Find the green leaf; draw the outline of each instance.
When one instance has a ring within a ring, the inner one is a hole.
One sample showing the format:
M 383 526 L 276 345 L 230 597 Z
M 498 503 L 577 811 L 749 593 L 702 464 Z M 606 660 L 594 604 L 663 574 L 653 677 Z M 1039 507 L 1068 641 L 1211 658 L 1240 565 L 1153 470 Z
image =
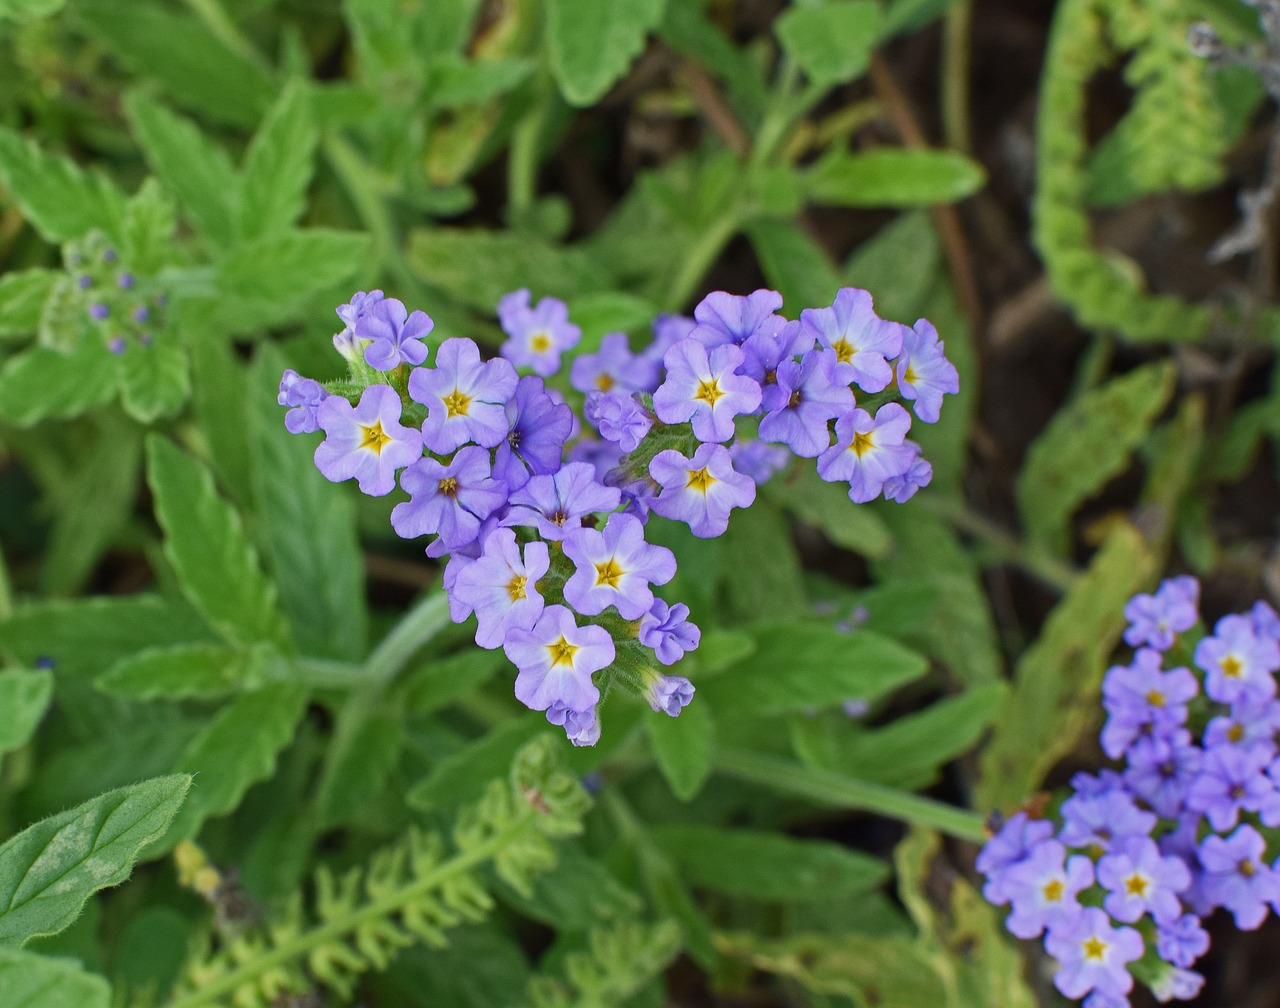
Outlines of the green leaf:
M 981 165 L 957 151 L 883 148 L 857 153 L 834 149 L 819 161 L 807 175 L 810 197 L 819 203 L 847 207 L 915 207 L 954 202 L 972 195 L 985 184 L 985 173 Z
M 265 672 L 266 655 L 260 650 L 245 651 L 216 644 L 194 643 L 148 648 L 116 662 L 93 683 L 103 691 L 136 700 L 199 698 L 215 698 L 229 695 L 260 684 Z
M 406 708 L 417 716 L 429 714 L 462 697 L 469 695 L 510 664 L 502 651 L 469 648 L 453 655 L 432 658 L 407 679 Z
M 5 715 L 0 720 L 0 755 L 24 744 L 30 739 L 48 707 L 53 691 L 53 674 L 47 670 L 33 671 L 14 669 L 0 670 L 0 709 Z
M 544 719 L 521 716 L 491 731 L 480 739 L 469 744 L 457 753 L 441 761 L 429 775 L 410 787 L 405 799 L 412 808 L 427 811 L 450 810 L 475 799 L 482 793 L 488 781 L 501 774 L 505 768 L 510 766 L 515 753 L 534 737 L 549 733 Z
M 1017 499 L 1026 532 L 1034 539 L 1062 550 L 1066 546 L 1070 516 L 1086 499 L 1127 468 L 1135 448 L 1145 440 L 1174 390 L 1177 370 L 1172 362 L 1163 361 L 1145 365 L 1090 391 L 1060 410 L 1030 446 L 1017 483 Z
M 81 341 L 72 351 L 66 353 L 43 346 L 34 346 L 8 359 L 0 373 L 0 417 L 22 427 L 27 427 L 46 419 L 67 419 L 108 403 L 116 394 L 116 359 L 100 341 L 92 338 Z
M 427 99 L 433 107 L 442 109 L 455 108 L 460 106 L 482 104 L 510 91 L 526 80 L 534 70 L 534 63 L 527 59 L 467 59 L 460 54 L 453 53 L 443 55 L 432 61 L 424 91 Z
M 714 677 L 699 687 L 699 699 L 715 708 L 718 719 L 740 713 L 762 714 L 799 712 L 833 706 L 854 698 L 871 702 L 926 672 L 926 659 L 895 642 L 864 629 L 854 634 L 841 633 L 827 624 L 811 621 L 798 622 L 772 625 L 757 624 L 749 628 L 757 643 L 756 651 L 725 674 Z
M 676 1 L 667 4 L 664 20 L 660 30 L 664 42 L 680 53 L 695 60 L 703 67 L 723 80 L 734 97 L 749 114 L 748 118 L 755 120 L 762 114 L 767 100 L 767 89 L 763 75 L 746 50 L 741 50 L 710 22 L 698 4 Z
M 0 847 L 0 945 L 19 946 L 33 936 L 54 934 L 71 924 L 92 892 L 125 881 L 142 847 L 161 834 L 173 819 L 191 784 L 191 777 L 179 774 L 155 778 L 103 794 L 77 807 L 33 824 Z
M 176 228 L 175 206 L 165 194 L 159 182 L 152 178 L 147 178 L 127 203 L 122 228 L 121 240 L 122 244 L 121 257 L 134 273 L 149 276 L 159 273 L 173 256 L 173 239 Z
M 195 124 L 171 111 L 144 92 L 133 91 L 125 99 L 125 111 L 149 165 L 178 200 L 197 230 L 219 247 L 230 246 L 234 237 L 234 221 L 238 206 L 241 184 L 230 159 L 223 148 L 205 137 Z
M 313 173 L 315 152 L 319 137 L 312 115 L 309 94 L 303 82 L 295 80 L 284 89 L 257 131 L 246 153 L 243 170 L 243 187 L 239 218 L 239 236 L 248 239 L 288 231 L 301 215 Z
M 140 77 L 158 82 L 175 101 L 218 122 L 240 125 L 254 124 L 267 106 L 274 86 L 256 62 L 232 50 L 197 20 L 140 0 L 123 6 L 112 0 L 79 0 L 72 8 L 75 17 L 83 23 L 90 36 L 107 45 L 129 70 Z
M 761 613 L 769 613 L 769 620 L 780 620 L 792 614 L 801 616 L 809 614 L 809 602 L 805 589 L 799 555 L 791 539 L 789 524 L 771 500 L 757 498 L 755 505 L 733 515 L 725 535 L 722 559 L 723 587 L 732 619 L 757 620 Z M 761 556 L 769 556 L 767 565 L 759 565 Z
M 85 172 L 69 160 L 46 153 L 14 131 L 0 126 L 0 184 L 6 189 L 25 217 L 48 242 L 60 243 L 79 238 L 97 227 L 113 238 L 118 236 L 124 212 L 124 197 L 109 180 L 97 172 Z
M 378 793 L 399 759 L 405 739 L 403 719 L 397 713 L 387 709 L 374 709 L 356 717 L 340 718 L 326 760 L 325 768 L 317 787 L 315 801 L 318 829 L 322 831 L 355 820 L 370 796 Z
M 698 697 L 675 718 L 662 714 L 642 717 L 656 762 L 673 793 L 681 801 L 689 801 L 697 795 L 712 768 L 712 751 L 714 743 L 714 724 L 709 706 Z
M 0 645 L 22 664 L 33 667 L 42 660 L 50 660 L 60 677 L 76 679 L 98 675 L 114 663 L 145 647 L 209 639 L 209 630 L 187 604 L 150 595 L 120 597 L 105 596 L 68 602 L 45 602 L 21 608 L 0 626 Z
M 828 255 L 807 232 L 794 222 L 781 220 L 759 219 L 747 226 L 747 233 L 769 284 L 783 295 L 785 309 L 790 317 L 797 317 L 804 308 L 830 305 L 843 283 Z
M 353 499 L 323 477 L 314 464 L 315 439 L 288 433 L 284 426 L 284 410 L 278 405 L 276 393 L 283 367 L 282 357 L 273 347 L 262 346 L 248 382 L 251 393 L 250 444 L 252 454 L 255 513 L 261 516 L 257 535 L 279 588 L 282 605 L 301 648 L 309 655 L 356 660 L 365 654 L 368 632 L 363 567 Z
M 783 902 L 848 899 L 880 886 L 890 877 L 889 866 L 882 860 L 825 840 L 804 840 L 769 832 L 699 826 L 665 826 L 652 829 L 651 834 L 689 885 L 730 896 Z
M 107 980 L 100 976 L 86 972 L 77 960 L 66 958 L 54 958 L 13 949 L 0 949 L 0 1004 L 22 1008 L 111 1008 L 112 992 Z
M 816 85 L 827 86 L 845 82 L 860 76 L 867 67 L 872 49 L 878 40 L 882 19 L 880 5 L 873 0 L 833 0 L 824 4 L 789 7 L 777 20 L 775 31 L 786 53 Z
M 763 487 L 763 495 L 798 518 L 820 529 L 833 544 L 872 559 L 882 559 L 888 555 L 893 545 L 889 529 L 873 509 L 853 504 L 849 498 L 846 485 L 829 483 L 822 480 L 811 465 L 795 466 L 782 477 L 771 480 Z
M 238 515 L 217 493 L 211 476 L 203 465 L 163 438 L 152 434 L 147 441 L 148 477 L 155 499 L 157 517 L 165 533 L 164 549 L 180 580 L 185 595 L 227 642 L 246 647 L 263 640 L 283 644 L 288 634 L 277 606 L 275 586 L 264 575 Z
M 56 285 L 65 275 L 60 271 L 44 269 L 29 269 L 24 271 L 9 272 L 0 277 L 0 336 L 25 335 L 36 332 L 46 302 Z
M 552 71 L 563 94 L 572 105 L 583 106 L 594 104 L 622 76 L 644 47 L 647 34 L 661 22 L 667 0 L 548 0 L 547 17 L 548 44 Z
M 160 418 L 176 415 L 189 398 L 191 385 L 186 352 L 177 342 L 177 334 L 171 330 L 162 333 L 152 344 L 131 343 L 116 358 L 118 366 L 117 373 L 122 403 L 127 413 L 141 424 L 148 425 Z
M 535 879 L 531 894 L 524 895 L 507 886 L 501 896 L 523 915 L 550 925 L 560 931 L 585 931 L 604 920 L 637 915 L 644 906 L 637 895 L 620 884 L 599 858 L 587 853 L 578 842 L 567 841 L 560 844 L 555 866 Z
M 249 398 L 244 393 L 248 377 L 248 370 L 233 342 L 215 330 L 210 317 L 216 309 L 211 304 L 191 311 L 184 316 L 184 326 L 193 372 L 201 377 L 192 390 L 197 426 L 208 452 L 209 460 L 219 484 L 239 507 L 247 511 L 252 509 L 252 476 Z
M 307 702 L 307 689 L 291 683 L 278 683 L 242 696 L 222 708 L 190 742 L 178 760 L 176 769 L 193 775 L 195 783 L 188 800 L 163 837 L 147 853 L 154 855 L 170 850 L 178 841 L 194 837 L 206 819 L 226 814 L 236 808 L 251 785 L 270 776 L 275 768 L 278 754 L 292 739 Z
M 646 342 L 650 325 L 659 312 L 657 307 L 648 300 L 618 291 L 603 291 L 599 293 L 581 295 L 571 299 L 568 304 L 570 320 L 582 329 L 583 339 L 573 351 L 578 355 L 597 351 L 604 335 L 611 332 L 644 332 L 641 345 Z

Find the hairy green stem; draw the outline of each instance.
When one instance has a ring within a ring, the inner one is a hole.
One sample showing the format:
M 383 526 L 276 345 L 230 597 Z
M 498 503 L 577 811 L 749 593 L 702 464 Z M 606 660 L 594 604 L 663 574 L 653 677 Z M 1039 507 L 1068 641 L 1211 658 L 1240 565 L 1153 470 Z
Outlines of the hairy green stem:
M 366 664 L 367 677 L 371 683 L 385 685 L 399 672 L 416 651 L 436 636 L 449 622 L 448 598 L 443 591 L 435 591 L 425 596 L 402 618 L 373 651 Z
M 970 72 L 972 9 L 971 0 L 966 0 L 947 9 L 944 19 L 941 73 L 942 77 L 940 98 L 945 142 L 950 147 L 968 153 L 972 147 L 969 105 L 970 99 Z
M 729 242 L 737 233 L 741 223 L 736 205 L 704 232 L 696 242 L 669 286 L 663 309 L 670 312 L 682 311 L 707 272 Z

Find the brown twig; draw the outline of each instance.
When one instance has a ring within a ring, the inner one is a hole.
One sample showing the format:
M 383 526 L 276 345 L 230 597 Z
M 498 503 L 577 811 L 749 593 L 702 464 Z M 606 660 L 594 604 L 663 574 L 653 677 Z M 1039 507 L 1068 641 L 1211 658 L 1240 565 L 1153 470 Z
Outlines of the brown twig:
M 679 70 L 688 85 L 692 98 L 713 129 L 733 152 L 742 159 L 750 150 L 750 138 L 726 103 L 715 82 L 702 68 L 692 61 L 684 60 Z

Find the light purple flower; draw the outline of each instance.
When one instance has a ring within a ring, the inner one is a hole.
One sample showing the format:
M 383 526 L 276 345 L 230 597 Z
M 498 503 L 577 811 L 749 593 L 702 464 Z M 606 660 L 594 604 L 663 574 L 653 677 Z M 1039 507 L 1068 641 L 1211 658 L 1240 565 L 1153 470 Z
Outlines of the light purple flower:
M 405 471 L 401 478 L 401 485 L 411 496 L 410 501 L 397 504 L 391 513 L 391 523 L 398 535 L 407 539 L 434 534 L 439 537 L 427 547 L 428 556 L 438 557 L 473 543 L 479 534 L 481 523 L 506 503 L 508 492 L 506 485 L 492 478 L 488 451 L 471 445 L 459 451 L 447 465 L 431 457 L 425 457 Z
M 1235 826 L 1242 811 L 1257 812 L 1268 825 L 1280 824 L 1280 794 L 1266 771 L 1271 758 L 1266 751 L 1233 745 L 1223 745 L 1206 751 L 1201 771 L 1188 790 L 1186 802 L 1187 809 L 1204 814 L 1216 831 L 1223 832 Z
M 422 457 L 422 437 L 418 430 L 402 426 L 399 422 L 402 404 L 398 394 L 389 385 L 375 384 L 365 389 L 358 404 L 355 408 L 342 396 L 332 395 L 325 398 L 316 409 L 316 421 L 327 437 L 315 450 L 314 461 L 321 473 L 333 483 L 356 477 L 361 491 L 372 496 L 386 495 L 395 485 L 395 472 Z
M 676 567 L 674 555 L 669 549 L 645 542 L 643 524 L 631 514 L 612 514 L 603 531 L 582 527 L 566 531 L 562 543 L 564 555 L 574 563 L 575 570 L 562 589 L 566 602 L 583 615 L 596 615 L 613 605 L 624 620 L 638 620 L 648 612 L 654 600 L 649 584 L 665 584 L 675 575 Z
M 653 650 L 659 662 L 669 666 L 680 660 L 686 652 L 696 649 L 700 640 L 700 629 L 688 620 L 689 610 L 687 605 L 680 603 L 669 606 L 663 599 L 655 598 L 648 612 L 641 618 L 638 634 L 640 643 Z
M 1174 818 L 1184 809 L 1187 791 L 1198 775 L 1202 764 L 1203 752 L 1200 747 L 1192 744 L 1189 732 L 1181 730 L 1163 736 L 1145 735 L 1137 737 L 1126 750 L 1127 766 L 1124 772 L 1124 781 L 1134 794 L 1143 800 L 1162 818 Z
M 1058 835 L 1061 842 L 1072 848 L 1095 848 L 1105 852 L 1123 838 L 1133 836 L 1148 836 L 1158 822 L 1155 815 L 1138 807 L 1132 795 L 1124 788 L 1122 780 L 1116 777 L 1117 786 L 1112 789 L 1089 792 L 1079 791 L 1063 803 L 1060 811 L 1063 823 Z
M 592 710 L 599 699 L 599 691 L 592 680 L 592 672 L 608 667 L 615 659 L 614 641 L 604 628 L 592 625 L 578 627 L 570 610 L 560 604 L 546 607 L 534 626 L 528 630 L 512 629 L 507 635 L 503 650 L 519 670 L 515 685 L 515 696 L 530 709 L 547 710 L 557 703 L 569 711 L 580 712 Z
M 389 371 L 401 365 L 419 365 L 425 361 L 428 353 L 426 345 L 422 341 L 433 329 L 434 321 L 419 309 L 409 314 L 403 303 L 393 297 L 376 302 L 369 310 L 360 313 L 355 329 L 356 338 L 370 340 L 364 348 L 364 359 L 369 366 L 380 371 Z
M 279 405 L 291 407 L 285 417 L 285 427 L 292 434 L 311 433 L 319 429 L 319 422 L 315 412 L 328 394 L 320 383 L 302 376 L 292 369 L 285 369 L 280 382 L 277 401 Z
M 436 368 L 419 368 L 412 371 L 408 383 L 409 395 L 428 408 L 428 414 L 423 426 L 424 442 L 431 451 L 445 455 L 469 441 L 488 449 L 499 445 L 510 431 L 505 406 L 516 392 L 517 376 L 509 361 L 498 359 L 481 362 L 478 347 L 471 339 L 450 338 L 439 347 Z
M 529 289 L 520 289 L 504 296 L 496 307 L 501 326 L 509 338 L 500 349 L 501 356 L 517 367 L 528 367 L 545 378 L 559 370 L 561 352 L 577 345 L 581 338 L 581 329 L 568 321 L 568 309 L 564 302 L 552 297 L 544 297 L 534 306 L 530 308 L 531 296 Z
M 559 540 L 569 531 L 580 527 L 582 518 L 590 514 L 613 511 L 619 505 L 621 494 L 616 487 L 606 486 L 597 481 L 594 468 L 589 463 L 571 462 L 555 473 L 534 475 L 521 489 L 510 495 L 511 509 L 502 524 L 535 527 L 542 539 Z
M 1222 703 L 1233 704 L 1247 695 L 1253 699 L 1261 700 L 1276 696 L 1276 685 L 1273 673 L 1280 668 L 1280 648 L 1275 640 L 1257 635 L 1252 621 L 1247 617 L 1232 615 L 1221 618 L 1215 626 L 1214 635 L 1201 640 L 1194 651 L 1195 664 L 1206 672 L 1205 691 L 1209 697 Z
M 777 371 L 782 364 L 813 351 L 815 344 L 811 334 L 806 334 L 799 322 L 791 321 L 776 331 L 766 331 L 756 332 L 743 343 L 744 361 L 739 371 L 757 381 L 762 390 L 761 408 L 767 412 L 778 409 L 785 404 L 790 393 L 780 388 L 777 383 Z
M 543 611 L 545 601 L 537 589 L 537 582 L 549 569 L 549 555 L 546 543 L 539 541 L 528 542 L 522 553 L 513 531 L 508 528 L 498 528 L 487 538 L 481 557 L 458 574 L 451 594 L 476 614 L 478 626 L 475 640 L 481 647 L 492 649 L 500 647 L 511 629 L 531 629 Z
M 1200 918 L 1194 914 L 1189 913 L 1179 916 L 1176 920 L 1161 922 L 1157 928 L 1157 950 L 1160 957 L 1177 967 L 1189 967 L 1208 950 L 1210 943 L 1209 935 L 1201 925 Z
M 723 533 L 727 527 L 730 511 L 735 507 L 747 507 L 755 500 L 756 488 L 751 478 L 735 471 L 729 451 L 719 444 L 701 444 L 691 459 L 672 449 L 662 451 L 650 462 L 649 471 L 651 477 L 663 488 L 651 505 L 652 510 L 663 517 L 687 523 L 696 537 L 712 538 Z
M 1178 668 L 1163 672 L 1163 653 L 1150 648 L 1139 648 L 1129 666 L 1115 666 L 1108 670 L 1103 682 L 1103 701 L 1108 713 L 1108 720 L 1101 734 L 1102 748 L 1113 759 L 1120 758 L 1132 742 L 1142 733 L 1166 734 L 1187 721 L 1187 703 L 1199 693 L 1198 680 L 1188 669 Z
M 595 707 L 582 711 L 576 711 L 569 708 L 559 701 L 555 701 L 546 711 L 547 722 L 563 727 L 570 742 L 575 746 L 594 746 L 599 739 L 601 731 Z
M 774 334 L 786 324 L 786 320 L 774 313 L 782 307 L 783 299 L 778 292 L 760 288 L 747 296 L 732 295 L 722 291 L 709 293 L 695 308 L 694 317 L 697 324 L 689 335 L 709 349 L 728 344 L 739 346 L 757 333 Z
M 570 374 L 571 386 L 585 394 L 594 391 L 627 393 L 650 390 L 656 387 L 659 379 L 658 360 L 632 354 L 629 348 L 628 337 L 624 332 L 606 333 L 596 354 L 580 354 L 573 362 Z
M 1108 891 L 1103 906 L 1113 919 L 1126 923 L 1134 923 L 1147 913 L 1158 922 L 1172 922 L 1179 917 L 1182 907 L 1177 895 L 1190 887 L 1192 879 L 1187 866 L 1180 858 L 1162 856 L 1155 842 L 1148 837 L 1128 839 L 1101 857 L 1096 866 L 1097 882 Z
M 931 482 L 933 472 L 931 464 L 921 456 L 919 446 L 909 440 L 903 443 L 912 448 L 916 454 L 911 464 L 904 472 L 890 476 L 885 479 L 882 492 L 886 499 L 898 503 L 904 503 L 914 496 L 917 491 Z
M 1198 857 L 1204 872 L 1201 883 L 1205 896 L 1215 905 L 1224 907 L 1232 913 L 1237 927 L 1243 930 L 1252 930 L 1261 925 L 1268 912 L 1268 904 L 1280 898 L 1280 884 L 1273 869 L 1262 860 L 1266 845 L 1262 836 L 1250 825 L 1240 825 L 1228 838 L 1213 834 L 1205 837 L 1198 848 Z
M 849 481 L 849 498 L 856 503 L 868 502 L 880 495 L 886 481 L 909 470 L 917 454 L 911 445 L 902 443 L 911 423 L 910 415 L 898 403 L 887 403 L 879 408 L 874 420 L 867 411 L 857 408 L 837 419 L 835 427 L 836 443 L 819 455 L 817 466 L 820 477 L 829 482 Z
M 1146 645 L 1161 651 L 1169 650 L 1178 634 L 1193 627 L 1198 619 L 1199 583 L 1194 577 L 1183 576 L 1164 580 L 1155 593 L 1135 595 L 1125 606 L 1124 615 L 1131 622 L 1124 634 L 1125 642 L 1134 647 Z
M 678 716 L 684 707 L 689 704 L 696 689 L 688 679 L 680 676 L 656 675 L 648 684 L 646 698 L 652 709 L 658 713 L 665 713 L 672 717 Z
M 1009 931 L 1021 939 L 1038 937 L 1047 927 L 1051 929 L 1071 924 L 1082 911 L 1077 896 L 1094 883 L 1093 862 L 1085 855 L 1068 855 L 1064 845 L 1054 840 L 1045 840 L 1031 850 L 1025 859 L 1010 867 L 1005 872 L 1003 886 L 1010 898 L 1011 910 L 1006 923 Z
M 1203 736 L 1203 744 L 1206 749 L 1220 745 L 1240 745 L 1252 748 L 1261 748 L 1273 755 L 1276 750 L 1274 738 L 1280 730 L 1280 700 L 1273 698 L 1262 698 L 1246 693 L 1236 702 L 1231 704 L 1227 713 L 1213 718 L 1207 723 Z
M 347 329 L 354 330 L 363 318 L 367 316 L 377 304 L 383 301 L 384 295 L 381 290 L 377 289 L 368 292 L 360 291 L 353 295 L 349 303 L 339 306 L 334 310 Z
M 867 393 L 880 392 L 888 386 L 894 375 L 888 361 L 902 351 L 905 333 L 912 332 L 905 325 L 881 319 L 874 313 L 871 295 L 862 289 L 842 288 L 830 307 L 802 311 L 800 320 L 806 334 L 834 352 L 837 360 L 835 372 L 837 379 L 847 384 L 856 382 Z
M 1004 878 L 1009 868 L 1025 860 L 1033 849 L 1052 837 L 1054 826 L 1049 820 L 1033 818 L 1023 811 L 1019 811 L 1005 821 L 998 831 L 988 839 L 975 860 L 975 869 L 987 877 L 983 891 L 984 899 L 996 906 L 1009 903 L 1010 896 Z
M 514 395 L 505 405 L 506 420 L 509 430 L 495 450 L 493 473 L 513 490 L 525 486 L 531 474 L 549 474 L 561 468 L 564 445 L 573 430 L 573 414 L 569 405 L 556 401 L 545 389 L 542 379 L 531 374 L 519 378 Z
M 739 472 L 749 477 L 760 487 L 775 475 L 786 468 L 793 456 L 785 447 L 769 444 L 754 438 L 737 437 L 729 447 L 734 468 Z
M 799 361 L 785 360 L 779 364 L 775 373 L 777 390 L 781 393 L 781 404 L 762 418 L 759 427 L 759 436 L 762 440 L 785 443 L 800 457 L 815 458 L 831 445 L 829 422 L 850 411 L 854 405 L 854 397 L 847 384 L 837 383 L 834 367 L 834 356 L 824 352 L 812 351 Z
M 1051 930 L 1045 941 L 1046 950 L 1059 962 L 1059 968 L 1054 978 L 1055 987 L 1067 997 L 1079 999 L 1094 991 L 1114 996 L 1126 995 L 1132 988 L 1133 979 L 1126 965 L 1141 958 L 1144 952 L 1144 945 L 1141 935 L 1131 927 L 1113 927 L 1105 911 L 1097 907 L 1086 907 L 1073 924 Z
M 642 356 L 656 365 L 660 365 L 668 349 L 676 342 L 690 336 L 697 324 L 693 318 L 676 314 L 663 313 L 655 317 L 652 326 L 653 340 L 642 352 Z M 654 384 L 646 391 L 651 391 L 656 387 L 659 376 L 655 375 Z
M 754 412 L 760 403 L 761 387 L 750 377 L 735 372 L 743 362 L 743 352 L 736 346 L 728 344 L 710 349 L 690 337 L 673 345 L 664 358 L 667 371 L 663 382 L 653 396 L 654 409 L 659 419 L 668 424 L 692 421 L 694 434 L 703 442 L 724 442 L 734 435 L 734 416 Z
M 593 391 L 587 394 L 584 407 L 584 414 L 588 421 L 595 426 L 606 440 L 617 445 L 623 453 L 633 452 L 651 429 L 653 421 L 651 415 L 630 396 L 611 392 Z
M 935 423 L 939 418 L 943 395 L 959 393 L 959 381 L 957 369 L 944 355 L 944 345 L 939 339 L 935 328 L 926 318 L 917 320 L 912 329 L 904 329 L 901 354 L 896 361 L 896 374 L 899 390 L 905 399 L 915 401 L 914 412 L 925 423 Z

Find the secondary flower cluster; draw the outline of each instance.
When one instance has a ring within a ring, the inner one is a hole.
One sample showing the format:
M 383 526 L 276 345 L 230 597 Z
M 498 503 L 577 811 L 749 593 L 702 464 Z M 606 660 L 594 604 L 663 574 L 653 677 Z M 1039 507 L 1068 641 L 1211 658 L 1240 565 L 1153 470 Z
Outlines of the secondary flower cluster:
M 912 328 L 877 318 L 867 292 L 845 288 L 830 307 L 805 310 L 795 322 L 779 315 L 781 295 L 763 289 L 745 297 L 713 292 L 697 306 L 693 318 L 660 316 L 651 346 L 633 354 L 624 333 L 611 333 L 561 374 L 561 356 L 582 340 L 563 302 L 519 290 L 503 298 L 496 310 L 507 339 L 496 358 L 485 360 L 472 339 L 445 338 L 427 366 L 432 319 L 377 291 L 358 293 L 336 311 L 344 326 L 333 341 L 350 366 L 349 379 L 326 387 L 289 369 L 281 380 L 279 398 L 291 433 L 325 432 L 314 461 L 329 480 L 355 479 L 364 493 L 383 496 L 398 484 L 410 497 L 392 510 L 391 524 L 402 538 L 432 537 L 426 555 L 447 560 L 443 578 L 456 622 L 475 614 L 479 646 L 503 649 L 517 667 L 516 697 L 564 729 L 574 744 L 593 744 L 600 735 L 597 705 L 615 683 L 637 691 L 657 711 L 677 716 L 695 691 L 687 678 L 661 673 L 700 642 L 686 605 L 657 598 L 651 586 L 669 583 L 677 569 L 672 551 L 644 539 L 650 513 L 687 523 L 697 537 L 723 534 L 732 509 L 753 503 L 757 487 L 797 455 L 815 459 L 824 479 L 848 482 L 852 500 L 907 499 L 932 476 L 918 446 L 904 439 L 912 419 L 897 399 L 911 402 L 919 419 L 936 422 L 943 395 L 958 391 L 958 379 L 931 324 L 922 319 Z
M 1085 1008 L 1121 1008 L 1136 976 L 1163 1001 L 1195 997 L 1204 979 L 1190 968 L 1210 944 L 1200 920 L 1218 908 L 1227 909 L 1240 929 L 1257 929 L 1272 908 L 1280 908 L 1280 874 L 1265 831 L 1280 824 L 1280 772 L 1276 736 L 1280 723 L 1275 674 L 1280 668 L 1280 615 L 1260 600 L 1248 614 L 1225 616 L 1208 636 L 1199 628 L 1199 585 L 1191 576 L 1166 580 L 1153 595 L 1138 594 L 1127 604 L 1125 641 L 1136 649 L 1131 663 L 1109 669 L 1102 688 L 1107 719 L 1101 733 L 1102 749 L 1123 768 L 1073 776 L 1072 791 L 1052 818 L 1035 818 L 1022 810 L 1008 819 L 982 850 L 976 865 L 987 877 L 984 896 L 995 905 L 1010 905 L 1007 928 L 1022 939 L 1044 936 L 1045 947 L 1058 961 L 1057 988 L 1071 998 L 1085 997 Z
M 120 261 L 118 254 L 101 233 L 95 232 L 66 248 L 66 263 L 69 276 L 63 301 L 76 306 L 75 310 L 91 329 L 95 330 L 113 354 L 123 354 L 132 344 L 145 349 L 151 345 L 154 333 L 161 324 L 166 299 L 150 278 L 138 276 Z

